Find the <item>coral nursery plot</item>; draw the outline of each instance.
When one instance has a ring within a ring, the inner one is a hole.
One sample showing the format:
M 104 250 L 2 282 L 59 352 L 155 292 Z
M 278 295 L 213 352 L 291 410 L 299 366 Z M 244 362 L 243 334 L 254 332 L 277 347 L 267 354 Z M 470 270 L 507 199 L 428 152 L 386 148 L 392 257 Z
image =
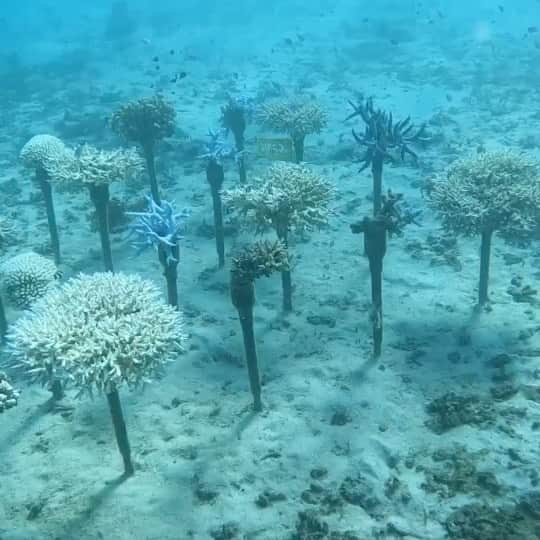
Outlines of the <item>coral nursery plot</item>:
M 540 540 L 540 334 L 539 311 L 540 151 L 537 131 L 538 61 L 537 2 L 441 3 L 389 0 L 368 3 L 350 0 L 199 2 L 98 1 L 84 4 L 37 0 L 2 6 L 0 173 L 0 540 Z

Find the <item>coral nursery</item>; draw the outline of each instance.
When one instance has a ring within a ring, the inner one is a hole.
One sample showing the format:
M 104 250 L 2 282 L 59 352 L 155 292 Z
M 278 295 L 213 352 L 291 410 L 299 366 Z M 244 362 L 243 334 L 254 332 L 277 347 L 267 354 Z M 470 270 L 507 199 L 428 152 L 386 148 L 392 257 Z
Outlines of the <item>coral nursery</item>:
M 540 6 L 537 1 L 290 0 L 220 2 L 123 0 L 2 2 L 0 130 L 0 540 L 540 540 L 540 300 L 536 290 L 540 272 L 540 141 L 539 120 Z

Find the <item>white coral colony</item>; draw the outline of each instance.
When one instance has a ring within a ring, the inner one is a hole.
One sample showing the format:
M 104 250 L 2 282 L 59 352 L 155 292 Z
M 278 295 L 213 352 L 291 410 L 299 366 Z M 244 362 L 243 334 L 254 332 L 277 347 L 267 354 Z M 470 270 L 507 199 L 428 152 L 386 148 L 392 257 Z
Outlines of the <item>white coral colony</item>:
M 3 293 L 9 302 L 20 308 L 25 309 L 31 306 L 33 302 L 42 297 L 54 286 L 56 281 L 61 275 L 54 262 L 36 253 L 30 252 L 26 252 L 15 256 L 4 261 L 0 266 L 0 286 Z
M 123 458 L 126 475 L 133 474 L 129 445 L 117 389 L 124 384 L 133 388 L 151 380 L 167 362 L 173 360 L 181 349 L 184 336 L 180 312 L 161 301 L 159 290 L 150 282 L 135 275 L 104 273 L 90 275 L 82 274 L 49 293 L 35 304 L 29 312 L 14 323 L 7 337 L 8 348 L 16 365 L 46 385 L 52 376 L 71 383 L 82 393 L 96 391 L 106 394 L 113 419 L 117 441 Z

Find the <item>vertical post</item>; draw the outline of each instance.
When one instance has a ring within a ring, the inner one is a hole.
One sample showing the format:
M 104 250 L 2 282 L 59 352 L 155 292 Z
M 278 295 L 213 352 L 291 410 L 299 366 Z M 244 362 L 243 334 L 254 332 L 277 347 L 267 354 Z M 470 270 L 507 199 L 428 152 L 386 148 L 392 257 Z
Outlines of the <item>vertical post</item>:
M 0 343 L 3 343 L 7 332 L 7 319 L 3 302 L 1 296 L 0 299 Z
M 52 190 L 47 172 L 41 168 L 36 169 L 36 179 L 42 193 L 44 199 L 51 243 L 55 264 L 59 265 L 61 261 L 59 239 L 53 200 L 52 195 Z
M 124 463 L 124 476 L 128 477 L 134 475 L 134 470 L 131 458 L 131 452 L 125 423 L 117 389 L 113 388 L 107 395 L 107 399 L 112 419 L 117 444 Z
M 240 181 L 241 184 L 246 184 L 247 180 L 244 157 L 242 153 L 245 147 L 243 130 L 245 129 L 245 123 L 242 129 L 234 131 L 235 143 L 236 149 L 239 154 L 238 161 L 238 165 Z
M 143 145 L 143 149 L 146 161 L 150 184 L 150 189 L 152 198 L 157 205 L 161 205 L 161 200 L 157 180 L 155 168 L 155 156 L 154 145 L 150 143 Z
M 244 346 L 246 355 L 246 360 L 250 386 L 254 401 L 254 410 L 259 413 L 262 409 L 260 380 L 258 368 L 258 361 L 255 340 L 253 322 L 253 309 L 238 310 L 242 330 Z
M 283 295 L 283 310 L 286 312 L 292 312 L 292 281 L 291 272 L 289 268 L 285 269 L 287 270 L 282 270 L 281 275 Z M 276 230 L 278 238 L 284 245 L 286 250 L 288 251 L 288 231 L 286 226 L 278 226 Z
M 493 231 L 492 229 L 487 229 L 482 232 L 481 237 L 480 260 L 480 274 L 479 283 L 478 304 L 481 306 L 485 304 L 488 300 L 488 286 L 489 278 L 490 260 L 491 246 Z
M 384 157 L 379 151 L 375 151 L 372 162 L 373 192 L 373 217 L 376 218 L 381 210 L 382 202 L 382 180 Z
M 206 170 L 207 180 L 210 186 L 213 205 L 214 224 L 216 247 L 218 258 L 218 264 L 219 268 L 223 267 L 225 263 L 224 244 L 224 236 L 223 219 L 221 195 L 221 190 L 224 180 L 224 173 L 223 166 L 213 159 L 209 159 Z
M 254 287 L 253 282 L 242 278 L 233 272 L 231 273 L 231 297 L 233 304 L 237 309 L 242 330 L 244 347 L 250 387 L 254 402 L 253 406 L 255 411 L 259 413 L 262 409 L 260 377 L 258 367 L 258 360 L 255 339 L 253 321 L 253 307 L 255 302 Z
M 295 153 L 296 162 L 297 164 L 301 163 L 304 159 L 305 136 L 306 135 L 293 135 L 293 145 Z
M 172 253 L 168 254 L 165 247 L 160 244 L 158 247 L 158 254 L 159 260 L 164 270 L 164 275 L 166 279 L 168 304 L 178 309 L 178 287 L 177 283 L 178 279 L 178 273 L 177 269 L 179 262 L 179 246 L 176 242 L 174 246 L 169 246 Z
M 383 332 L 383 312 L 382 289 L 382 280 L 383 260 L 386 252 L 387 232 L 386 222 L 382 219 L 365 218 L 362 222 L 351 225 L 352 233 L 363 233 L 365 250 L 369 263 L 371 280 L 372 308 L 371 318 L 373 341 L 373 350 L 374 358 L 380 357 L 382 348 Z
M 64 390 L 62 384 L 62 383 L 59 379 L 55 378 L 51 381 L 50 389 L 53 396 L 52 400 L 57 401 L 59 401 L 63 399 L 64 395 Z
M 109 188 L 108 184 L 90 184 L 89 189 L 91 199 L 95 207 L 97 216 L 100 239 L 105 270 L 110 272 L 114 272 L 111 246 L 110 242 L 108 210 L 109 200 Z

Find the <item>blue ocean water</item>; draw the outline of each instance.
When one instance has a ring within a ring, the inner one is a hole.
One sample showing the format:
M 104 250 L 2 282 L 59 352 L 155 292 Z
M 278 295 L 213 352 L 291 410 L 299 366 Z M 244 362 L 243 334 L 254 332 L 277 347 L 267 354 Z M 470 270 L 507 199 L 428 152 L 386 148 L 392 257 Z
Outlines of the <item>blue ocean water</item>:
M 540 540 L 540 339 L 538 317 L 540 194 L 539 110 L 540 4 L 537 0 L 378 0 L 162 1 L 135 0 L 3 0 L 0 11 L 0 540 L 413 540 Z

